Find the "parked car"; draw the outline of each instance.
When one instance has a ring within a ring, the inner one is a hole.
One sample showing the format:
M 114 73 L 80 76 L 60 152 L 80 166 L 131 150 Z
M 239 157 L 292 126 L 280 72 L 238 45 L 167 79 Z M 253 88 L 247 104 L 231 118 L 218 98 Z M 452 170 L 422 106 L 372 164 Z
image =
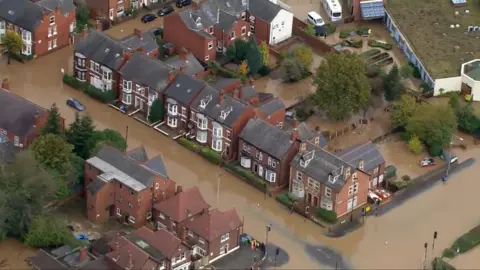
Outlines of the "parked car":
M 160 9 L 157 13 L 158 16 L 164 16 L 169 14 L 173 12 L 174 12 L 174 8 L 172 6 L 168 5 L 169 6 L 166 6 Z
M 144 14 L 146 15 L 142 16 L 141 20 L 143 23 L 147 23 L 152 21 L 156 19 L 156 15 L 154 14 L 148 13 L 150 14 Z
M 160 36 L 162 39 L 164 34 L 164 30 L 163 28 L 159 28 L 155 27 L 155 28 L 150 29 L 150 33 L 154 35 L 155 37 Z
M 79 111 L 83 111 L 85 110 L 85 106 L 81 104 L 78 100 L 73 98 L 69 98 L 68 100 L 67 98 L 66 104 L 71 107 L 74 108 Z
M 321 15 L 314 11 L 312 11 L 307 14 L 307 22 L 315 26 L 323 26 L 326 24 L 321 16 Z
M 426 158 L 420 161 L 420 166 L 423 167 L 428 167 L 435 166 L 436 164 L 434 159 L 432 158 Z
M 190 5 L 192 2 L 192 0 L 178 0 L 176 1 L 176 5 L 179 9 L 180 8 Z

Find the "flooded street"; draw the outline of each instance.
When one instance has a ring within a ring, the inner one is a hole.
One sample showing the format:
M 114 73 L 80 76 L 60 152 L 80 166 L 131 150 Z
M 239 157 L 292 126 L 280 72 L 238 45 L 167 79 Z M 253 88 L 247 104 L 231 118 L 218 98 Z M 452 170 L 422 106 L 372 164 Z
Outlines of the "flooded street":
M 264 195 L 235 177 L 213 165 L 164 136 L 133 119 L 89 98 L 79 91 L 63 85 L 61 78 L 61 69 L 70 70 L 72 65 L 72 48 L 67 48 L 25 64 L 12 61 L 12 65 L 6 66 L 6 59 L 0 60 L 0 78 L 9 77 L 11 91 L 25 97 L 45 108 L 56 102 L 63 117 L 70 123 L 74 117 L 74 111 L 65 105 L 66 98 L 75 97 L 87 106 L 86 113 L 92 116 L 98 128 L 112 128 L 124 134 L 128 125 L 128 144 L 130 149 L 143 144 L 150 155 L 163 154 L 170 177 L 186 187 L 198 186 L 210 205 L 223 209 L 236 207 L 240 215 L 244 216 L 245 224 L 245 231 L 260 239 L 265 239 L 265 226 L 272 223 L 272 230 L 268 235 L 269 242 L 279 246 L 288 253 L 289 261 L 277 267 L 281 269 L 334 269 L 336 257 L 322 248 L 326 246 L 338 251 L 356 269 L 419 269 L 422 264 L 424 241 L 430 241 L 434 230 L 439 232 L 435 252 L 439 253 L 457 237 L 470 229 L 480 221 L 476 214 L 468 209 L 475 205 L 480 205 L 480 198 L 477 194 L 480 189 L 480 181 L 471 176 L 480 169 L 479 163 L 451 177 L 446 184 L 436 186 L 431 190 L 380 217 L 371 217 L 366 220 L 366 226 L 340 239 L 327 238 L 323 234 L 321 228 L 295 214 L 291 215 L 272 198 L 264 199 Z M 18 253 L 24 250 L 5 241 L 0 243 L 0 259 L 12 256 L 11 252 Z M 459 154 L 461 158 L 480 156 L 480 148 L 471 148 L 467 151 Z M 26 268 L 19 261 L 12 268 Z M 480 267 L 477 259 L 472 267 Z
M 25 258 L 34 255 L 36 251 L 35 249 L 25 246 L 19 241 L 12 239 L 8 239 L 6 240 L 0 241 L 0 269 L 29 269 L 29 265 L 25 262 Z

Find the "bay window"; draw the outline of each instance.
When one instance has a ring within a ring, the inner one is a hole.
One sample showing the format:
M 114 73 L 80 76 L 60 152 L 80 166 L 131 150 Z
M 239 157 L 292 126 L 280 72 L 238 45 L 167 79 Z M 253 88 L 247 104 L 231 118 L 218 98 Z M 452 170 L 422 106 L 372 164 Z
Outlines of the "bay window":
M 220 137 L 222 137 L 222 133 L 223 129 L 222 126 L 219 125 L 215 123 L 213 127 L 213 128 L 212 132 L 214 137 L 222 138 Z
M 167 103 L 168 114 L 169 113 L 171 115 L 176 116 L 178 112 L 178 105 L 170 103 Z
M 123 91 L 129 93 L 133 92 L 132 91 L 132 81 L 123 80 Z
M 274 171 L 266 170 L 265 173 L 265 178 L 268 182 L 273 183 L 275 183 L 276 179 L 276 173 Z
M 215 139 L 213 140 L 212 141 L 212 149 L 218 152 L 222 151 L 222 140 L 220 139 Z
M 249 157 L 241 156 L 241 166 L 245 168 L 250 168 L 251 166 L 251 158 Z
M 167 119 L 167 125 L 174 128 L 177 127 L 177 119 L 173 117 L 168 116 Z
M 122 102 L 127 105 L 131 105 L 132 101 L 132 95 L 130 94 L 125 94 L 125 92 L 122 96 Z
M 206 143 L 207 141 L 207 131 L 199 130 L 197 131 L 196 140 L 201 143 Z
M 197 126 L 199 129 L 206 130 L 208 126 L 208 119 L 202 115 L 198 114 L 197 117 L 198 121 L 197 122 Z

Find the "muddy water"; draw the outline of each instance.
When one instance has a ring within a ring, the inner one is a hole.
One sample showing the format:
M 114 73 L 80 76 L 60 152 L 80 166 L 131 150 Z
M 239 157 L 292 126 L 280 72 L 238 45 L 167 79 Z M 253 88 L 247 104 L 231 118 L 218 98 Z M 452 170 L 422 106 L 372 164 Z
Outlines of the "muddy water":
M 11 239 L 7 239 L 0 242 L 0 269 L 29 269 L 29 265 L 25 262 L 25 258 L 35 255 L 36 250 L 25 246 L 17 240 Z
M 74 112 L 64 104 L 68 97 L 76 97 L 87 106 L 86 113 L 90 114 L 99 128 L 109 127 L 123 133 L 129 126 L 128 143 L 130 148 L 143 144 L 150 155 L 163 154 L 171 178 L 186 187 L 199 186 L 209 203 L 222 209 L 235 207 L 245 220 L 245 231 L 260 239 L 265 238 L 265 225 L 272 224 L 273 228 L 269 235 L 269 241 L 282 247 L 289 255 L 290 261 L 278 268 L 289 269 L 308 269 L 331 268 L 326 266 L 331 257 L 322 253 L 319 245 L 326 245 L 337 250 L 358 269 L 375 268 L 418 268 L 421 264 L 423 242 L 429 240 L 434 229 L 439 232 L 439 238 L 436 245 L 439 251 L 448 245 L 455 238 L 478 222 L 478 218 L 468 210 L 471 206 L 480 204 L 480 197 L 475 194 L 480 188 L 480 182 L 471 177 L 473 171 L 480 169 L 479 164 L 455 176 L 445 185 L 439 185 L 432 190 L 379 218 L 369 218 L 365 227 L 340 239 L 330 239 L 323 236 L 319 227 L 295 215 L 291 215 L 271 198 L 265 200 L 263 195 L 254 189 L 190 152 L 153 130 L 148 128 L 136 121 L 109 108 L 62 84 L 60 69 L 67 69 L 72 65 L 71 50 L 68 48 L 26 64 L 15 63 L 7 67 L 4 59 L 0 61 L 0 77 L 9 77 L 12 92 L 23 96 L 42 106 L 47 107 L 53 102 L 57 103 L 63 116 L 69 121 L 73 120 Z M 467 154 L 460 156 L 480 156 L 480 149 L 473 149 Z

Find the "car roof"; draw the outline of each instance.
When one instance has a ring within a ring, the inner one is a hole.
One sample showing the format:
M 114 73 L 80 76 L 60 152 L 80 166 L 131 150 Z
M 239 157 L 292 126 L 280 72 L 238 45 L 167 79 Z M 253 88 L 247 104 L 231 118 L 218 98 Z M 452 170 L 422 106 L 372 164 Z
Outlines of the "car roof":
M 309 12 L 308 15 L 309 15 L 315 19 L 322 18 L 317 12 L 313 11 Z

